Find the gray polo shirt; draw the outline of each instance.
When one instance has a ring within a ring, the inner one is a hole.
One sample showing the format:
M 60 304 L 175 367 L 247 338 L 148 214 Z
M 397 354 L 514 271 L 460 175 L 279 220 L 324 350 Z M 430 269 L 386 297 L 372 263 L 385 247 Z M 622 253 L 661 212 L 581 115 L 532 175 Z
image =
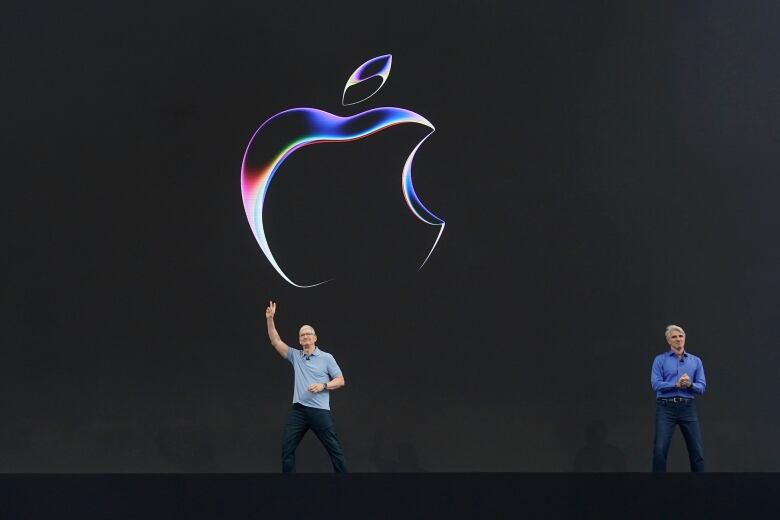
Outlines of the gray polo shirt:
M 308 386 L 314 383 L 320 384 L 328 382 L 342 374 L 341 370 L 332 355 L 317 348 L 307 359 L 302 350 L 288 347 L 287 360 L 292 364 L 294 371 L 294 388 L 293 403 L 299 403 L 305 406 L 322 409 L 330 410 L 329 403 L 329 396 L 330 392 L 326 390 L 318 393 L 308 392 Z

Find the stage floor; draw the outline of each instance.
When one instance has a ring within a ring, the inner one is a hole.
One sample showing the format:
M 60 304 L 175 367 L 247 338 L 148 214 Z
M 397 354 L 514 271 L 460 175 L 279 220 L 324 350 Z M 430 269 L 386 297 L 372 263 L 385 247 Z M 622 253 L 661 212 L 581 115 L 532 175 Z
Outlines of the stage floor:
M 319 474 L 0 474 L 0 519 L 43 518 L 183 518 L 259 518 L 272 515 L 276 518 L 460 518 L 699 518 L 780 518 L 777 495 L 780 490 L 780 473 L 722 473 L 653 475 L 648 473 L 463 473 L 363 474 L 354 473 L 346 475 Z

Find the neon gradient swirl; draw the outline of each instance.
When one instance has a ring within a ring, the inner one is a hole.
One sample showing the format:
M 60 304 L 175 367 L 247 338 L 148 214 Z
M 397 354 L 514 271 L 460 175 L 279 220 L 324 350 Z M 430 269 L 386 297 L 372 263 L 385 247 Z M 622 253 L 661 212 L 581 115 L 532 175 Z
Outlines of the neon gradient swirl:
M 416 194 L 412 181 L 412 165 L 415 155 L 423 143 L 435 130 L 434 126 L 422 116 L 406 109 L 391 107 L 382 107 L 363 112 L 350 117 L 341 117 L 315 108 L 294 108 L 275 115 L 264 122 L 254 133 L 247 147 L 242 164 L 241 185 L 244 208 L 251 228 L 261 249 L 276 271 L 288 282 L 294 286 L 304 288 L 321 285 L 330 279 L 309 285 L 301 285 L 293 281 L 278 264 L 268 244 L 263 221 L 263 210 L 269 185 L 286 159 L 299 148 L 320 143 L 353 141 L 364 138 L 392 126 L 402 124 L 419 124 L 431 129 L 410 153 L 404 165 L 401 178 L 403 196 L 411 212 L 420 220 L 428 225 L 440 227 L 436 240 L 418 269 L 422 268 L 431 256 L 444 230 L 445 222 L 425 207 Z M 275 127 L 294 128 L 297 136 L 294 140 L 272 147 L 264 140 L 261 152 L 257 142 L 260 137 L 272 132 Z

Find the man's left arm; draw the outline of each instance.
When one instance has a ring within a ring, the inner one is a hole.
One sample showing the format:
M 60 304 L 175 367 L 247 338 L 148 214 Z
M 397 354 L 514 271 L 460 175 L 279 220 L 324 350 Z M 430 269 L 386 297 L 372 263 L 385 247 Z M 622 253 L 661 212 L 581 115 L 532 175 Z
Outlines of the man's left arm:
M 329 391 L 338 389 L 344 386 L 345 382 L 342 371 L 335 360 L 335 358 L 331 356 L 329 360 L 328 365 L 327 373 L 332 379 L 326 383 L 325 389 L 329 390 Z
M 338 389 L 345 385 L 345 381 L 343 375 L 339 375 L 330 381 L 326 383 L 326 389 L 330 391 Z
M 693 381 L 690 390 L 695 393 L 700 394 L 704 394 L 706 387 L 706 379 L 704 371 L 702 360 L 697 358 L 697 367 L 695 371 Z
M 313 393 L 318 393 L 326 390 L 331 391 L 341 388 L 345 385 L 345 381 L 343 375 L 339 375 L 329 381 L 325 383 L 314 383 L 308 386 L 308 390 Z
M 344 386 L 345 386 L 345 380 L 339 367 L 334 358 L 331 357 L 328 362 L 327 372 L 326 373 L 330 380 L 324 383 L 315 383 L 309 386 L 308 390 L 314 393 L 318 393 L 326 390 L 331 391 L 336 390 Z M 332 374 L 339 374 L 333 378 Z

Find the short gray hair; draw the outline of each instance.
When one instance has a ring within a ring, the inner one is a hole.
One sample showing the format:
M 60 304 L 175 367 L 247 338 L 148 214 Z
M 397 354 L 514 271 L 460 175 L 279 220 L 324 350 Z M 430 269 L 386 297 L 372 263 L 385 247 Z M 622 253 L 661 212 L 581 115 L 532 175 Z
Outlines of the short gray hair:
M 685 335 L 685 331 L 680 326 L 672 324 L 671 324 L 666 327 L 665 334 L 666 339 L 668 340 L 670 339 L 671 331 L 675 330 L 680 332 L 684 335 Z

